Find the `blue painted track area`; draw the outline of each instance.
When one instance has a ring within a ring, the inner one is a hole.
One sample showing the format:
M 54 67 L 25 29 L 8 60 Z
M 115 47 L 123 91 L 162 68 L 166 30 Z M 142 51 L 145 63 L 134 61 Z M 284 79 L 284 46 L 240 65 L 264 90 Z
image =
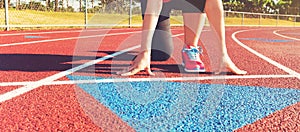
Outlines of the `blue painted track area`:
M 27 35 L 23 37 L 27 39 L 42 38 L 46 38 L 43 36 L 30 36 Z
M 267 42 L 271 42 L 282 43 L 287 42 L 291 42 L 294 40 L 290 40 L 278 39 L 274 39 L 260 38 L 239 38 L 242 40 L 249 40 L 254 41 Z
M 137 131 L 224 131 L 232 131 L 254 122 L 288 106 L 296 103 L 300 101 L 300 90 L 283 88 L 272 88 L 257 86 L 242 86 L 215 84 L 204 84 L 189 82 L 111 82 L 107 83 L 83 84 L 76 84 L 86 92 L 91 95 L 100 103 L 108 108 Z M 67 76 L 72 80 L 88 80 L 95 79 L 100 80 L 105 78 L 85 76 Z

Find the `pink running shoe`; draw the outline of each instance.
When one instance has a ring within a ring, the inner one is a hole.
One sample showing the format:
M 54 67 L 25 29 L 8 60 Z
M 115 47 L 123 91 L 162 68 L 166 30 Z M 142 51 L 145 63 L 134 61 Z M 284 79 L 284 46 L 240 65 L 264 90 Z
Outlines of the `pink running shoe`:
M 186 46 L 186 47 L 182 49 L 182 57 L 184 69 L 187 72 L 205 72 L 205 70 L 204 63 L 201 61 L 200 56 L 202 53 L 202 49 L 203 48 L 199 47 Z

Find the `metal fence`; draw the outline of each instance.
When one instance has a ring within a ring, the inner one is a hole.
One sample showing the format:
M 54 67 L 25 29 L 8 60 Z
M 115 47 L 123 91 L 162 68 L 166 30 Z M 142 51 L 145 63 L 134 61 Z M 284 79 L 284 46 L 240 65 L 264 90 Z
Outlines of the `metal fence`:
M 230 21 L 230 25 L 245 26 L 291 26 L 293 27 L 300 26 L 300 16 L 295 15 L 291 15 L 273 14 L 255 13 L 243 12 L 239 12 L 225 11 L 225 21 Z
M 26 1 L 22 3 L 19 2 L 23 0 L 10 0 L 11 3 L 8 3 L 8 0 L 5 0 L 4 8 L 0 9 L 0 26 L 1 30 L 36 28 L 43 28 L 41 29 L 50 28 L 78 28 L 101 27 L 130 27 L 141 26 L 142 21 L 140 4 L 138 0 L 117 0 L 108 4 L 99 3 L 101 0 L 93 0 L 92 2 L 89 0 L 64 0 L 66 3 L 60 3 L 58 6 L 54 7 L 54 3 L 50 4 L 53 6 L 46 5 L 42 0 L 35 0 L 34 3 Z M 293 27 L 300 26 L 300 16 L 292 15 L 267 14 L 259 13 L 237 12 L 225 11 L 225 22 L 227 26 L 295 26 Z M 171 14 L 171 25 L 182 25 L 182 20 L 181 11 L 173 10 Z

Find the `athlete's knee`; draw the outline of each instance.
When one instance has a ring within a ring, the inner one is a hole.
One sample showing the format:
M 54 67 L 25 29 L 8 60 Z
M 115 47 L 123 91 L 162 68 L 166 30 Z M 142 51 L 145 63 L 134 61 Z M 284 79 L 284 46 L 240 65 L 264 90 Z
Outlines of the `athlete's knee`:
M 162 61 L 166 60 L 170 58 L 174 48 L 173 45 L 173 43 L 170 31 L 168 29 L 167 31 L 163 30 L 156 30 L 153 37 L 152 42 L 152 51 L 151 56 L 152 54 L 152 60 L 157 61 Z
M 160 16 L 160 19 L 157 24 L 156 29 L 165 31 L 169 32 L 170 28 L 170 21 L 169 17 Z

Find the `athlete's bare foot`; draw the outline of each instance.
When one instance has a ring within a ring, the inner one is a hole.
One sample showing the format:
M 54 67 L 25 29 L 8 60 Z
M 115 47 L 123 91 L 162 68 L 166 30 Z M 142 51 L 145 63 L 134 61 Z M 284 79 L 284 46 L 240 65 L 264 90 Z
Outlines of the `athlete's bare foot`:
M 228 69 L 228 71 L 233 73 L 234 74 L 239 75 L 243 75 L 247 74 L 247 71 L 239 69 L 232 61 L 229 57 L 223 57 L 221 65 L 224 67 L 222 68 L 223 67 L 219 68 L 222 69 L 226 68 L 227 71 Z M 214 74 L 220 74 L 221 72 L 222 71 L 218 71 Z

